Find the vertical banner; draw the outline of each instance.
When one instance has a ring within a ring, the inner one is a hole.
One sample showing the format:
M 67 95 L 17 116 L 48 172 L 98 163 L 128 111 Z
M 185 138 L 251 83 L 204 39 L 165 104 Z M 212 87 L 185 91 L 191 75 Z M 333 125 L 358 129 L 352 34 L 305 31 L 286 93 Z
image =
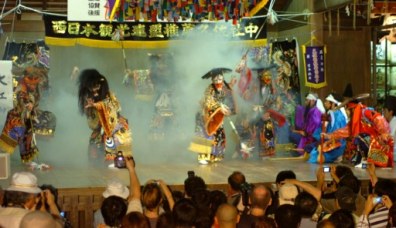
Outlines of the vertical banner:
M 11 70 L 12 68 L 12 61 L 4 61 L 0 60 L 0 125 L 1 129 L 3 128 L 3 124 L 5 121 L 8 110 L 12 109 L 13 107 L 13 78 Z
M 326 46 L 303 46 L 304 63 L 305 71 L 305 86 L 313 88 L 319 88 L 323 87 L 327 85 L 325 71 L 325 62 Z

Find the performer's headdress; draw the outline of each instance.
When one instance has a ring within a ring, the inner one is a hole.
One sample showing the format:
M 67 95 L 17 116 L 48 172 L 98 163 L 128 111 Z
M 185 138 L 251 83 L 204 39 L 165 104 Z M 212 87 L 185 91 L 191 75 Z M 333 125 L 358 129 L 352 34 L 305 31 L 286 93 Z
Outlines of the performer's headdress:
M 222 75 L 225 73 L 233 72 L 232 71 L 232 70 L 228 68 L 214 68 L 201 77 L 203 79 L 207 79 L 211 78 L 212 80 L 216 78 L 217 76 Z M 226 86 L 228 89 L 232 89 L 224 79 L 223 82 Z M 216 87 L 215 89 L 217 90 Z
M 343 95 L 343 97 L 348 98 L 352 98 L 353 96 L 353 92 L 351 83 L 348 83 L 344 90 Z
M 308 95 L 306 97 L 307 100 L 312 100 L 316 101 L 315 105 L 319 110 L 322 114 L 326 112 L 322 101 L 319 99 L 318 98 L 317 94 L 312 93 L 308 93 Z
M 318 99 L 316 95 L 312 93 L 308 93 L 306 97 L 307 100 L 315 100 L 316 101 Z
M 79 89 L 78 93 L 79 97 L 79 109 L 82 114 L 84 113 L 86 99 L 89 98 L 95 99 L 95 101 L 102 100 L 106 98 L 109 94 L 109 88 L 108 83 L 106 78 L 102 75 L 95 69 L 86 69 L 81 72 L 77 84 L 78 82 Z M 94 98 L 93 95 L 92 89 L 97 86 L 100 85 L 99 91 L 98 92 L 98 96 Z
M 328 101 L 329 101 L 337 105 L 338 106 L 341 102 L 334 97 L 333 94 L 329 94 L 325 99 Z
M 222 74 L 232 72 L 232 70 L 228 68 L 214 68 L 201 77 L 203 79 L 207 79 L 211 78 L 212 79 L 218 75 L 224 75 Z

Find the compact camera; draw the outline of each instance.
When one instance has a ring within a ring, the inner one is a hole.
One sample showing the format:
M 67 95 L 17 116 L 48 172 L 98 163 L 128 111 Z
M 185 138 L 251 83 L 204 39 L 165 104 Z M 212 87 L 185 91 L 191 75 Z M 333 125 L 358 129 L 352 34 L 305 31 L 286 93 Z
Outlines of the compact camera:
M 382 197 L 374 197 L 373 200 L 373 204 L 375 205 L 382 202 Z
M 117 168 L 126 168 L 126 164 L 125 157 L 123 155 L 122 151 L 118 151 L 117 155 L 114 159 L 114 166 Z
M 323 172 L 326 173 L 330 172 L 330 167 L 323 167 Z

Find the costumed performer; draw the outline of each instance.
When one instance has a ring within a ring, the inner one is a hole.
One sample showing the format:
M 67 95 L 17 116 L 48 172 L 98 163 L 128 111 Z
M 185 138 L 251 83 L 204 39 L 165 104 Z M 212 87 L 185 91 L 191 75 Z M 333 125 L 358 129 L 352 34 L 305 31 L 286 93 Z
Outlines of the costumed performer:
M 39 151 L 36 142 L 35 134 L 39 134 L 49 136 L 53 135 L 55 130 L 56 120 L 55 116 L 50 111 L 43 111 L 39 109 L 39 103 L 41 96 L 40 89 L 46 82 L 45 73 L 46 75 L 46 69 L 34 66 L 27 66 L 23 72 L 23 76 L 20 79 L 14 93 L 15 93 L 14 108 L 7 113 L 6 121 L 0 138 L 0 150 L 10 153 L 14 152 L 16 146 L 19 145 L 20 156 L 23 163 L 31 165 L 31 168 L 45 169 L 50 167 L 46 164 L 38 164 L 32 160 L 37 157 Z
M 389 124 L 381 114 L 359 102 L 359 101 L 355 99 L 346 104 L 350 114 L 350 120 L 347 126 L 337 130 L 332 133 L 321 133 L 327 139 L 334 139 L 336 140 L 342 138 L 352 137 L 354 143 L 357 147 L 357 152 L 354 159 L 355 160 L 356 168 L 363 168 L 362 164 L 367 161 L 368 162 L 373 163 L 377 166 L 382 167 L 393 167 L 393 158 L 394 142 L 393 138 L 390 134 L 390 129 Z
M 86 69 L 81 72 L 78 82 L 79 88 L 78 94 L 79 98 L 78 103 L 80 112 L 87 117 L 88 124 L 92 132 L 90 139 L 90 151 L 96 156 L 97 151 L 104 150 L 106 160 L 113 160 L 117 155 L 118 151 L 122 151 L 123 155 L 126 156 L 132 155 L 132 135 L 128 124 L 128 120 L 120 114 L 121 107 L 115 95 L 111 92 L 106 78 L 95 69 Z
M 309 152 L 318 145 L 320 138 L 314 138 L 314 131 L 321 131 L 321 117 L 325 110 L 322 101 L 318 98 L 316 94 L 310 93 L 306 96 L 305 107 L 300 105 L 296 107 L 295 118 L 295 128 L 290 134 L 290 141 L 297 145 L 296 151 L 297 151 L 302 155 Z
M 189 146 L 191 151 L 199 153 L 198 160 L 200 164 L 207 164 L 211 162 L 221 161 L 224 157 L 226 142 L 226 135 L 223 126 L 223 121 L 225 117 L 236 113 L 236 109 L 231 87 L 235 84 L 236 80 L 234 79 L 228 84 L 224 79 L 223 74 L 233 70 L 226 68 L 214 68 L 202 77 L 204 79 L 211 78 L 212 82 L 205 91 L 203 99 L 201 101 L 201 111 L 196 114 L 196 127 L 195 132 L 196 136 L 193 143 Z
M 311 151 L 309 161 L 311 163 L 317 163 L 325 162 L 323 163 L 341 162 L 346 145 L 346 140 L 341 138 L 336 140 L 334 139 L 325 141 Z M 343 128 L 347 125 L 347 120 L 346 113 L 344 107 L 340 108 L 337 106 L 341 104 L 340 100 L 343 99 L 336 94 L 332 93 L 325 98 L 324 105 L 327 111 L 325 127 L 326 133 L 331 133 L 338 129 Z

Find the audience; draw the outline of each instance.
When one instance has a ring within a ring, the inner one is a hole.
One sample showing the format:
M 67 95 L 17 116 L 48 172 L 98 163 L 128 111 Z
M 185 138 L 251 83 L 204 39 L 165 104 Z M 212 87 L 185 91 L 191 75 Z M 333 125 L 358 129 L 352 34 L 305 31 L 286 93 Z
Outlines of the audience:
M 214 219 L 214 226 L 217 228 L 234 228 L 236 227 L 240 217 L 238 211 L 234 205 L 226 204 L 227 203 L 220 205 L 217 210 Z
M 294 204 L 299 211 L 301 216 L 301 221 L 300 226 L 306 228 L 311 228 L 309 227 L 315 228 L 317 224 L 317 221 L 314 221 L 313 218 L 318 206 L 318 200 L 310 194 L 307 192 L 302 192 L 297 195 L 297 196 Z
M 247 227 L 251 227 L 254 222 L 261 217 L 265 217 L 267 207 L 272 204 L 271 193 L 271 189 L 262 184 L 259 184 L 254 186 L 249 196 L 250 204 L 250 206 L 249 210 L 245 210 L 242 214 L 239 222 L 237 226 L 243 228 Z
M 127 210 L 127 206 L 126 202 L 122 197 L 112 195 L 104 199 L 101 206 L 101 213 L 103 217 L 105 225 L 109 227 L 119 227 L 123 218 L 126 214 Z M 100 223 L 98 227 L 102 227 Z
M 228 178 L 227 195 L 228 203 L 235 206 L 241 214 L 245 207 L 243 204 L 242 199 L 242 194 L 241 189 L 243 185 L 247 183 L 245 177 L 243 173 L 239 171 L 234 171 Z
M 63 227 L 60 223 L 55 220 L 49 213 L 42 211 L 36 210 L 28 213 L 22 218 L 19 228 L 59 228 Z
M 95 228 L 116 227 L 149 228 L 210 228 L 247 227 L 261 228 L 326 227 L 330 228 L 337 227 L 393 227 L 396 222 L 396 210 L 393 203 L 396 199 L 396 182 L 389 179 L 378 178 L 375 173 L 375 167 L 369 163 L 367 170 L 374 189 L 372 193 L 367 196 L 367 200 L 360 193 L 360 182 L 349 167 L 341 165 L 331 167 L 332 186 L 328 187 L 325 183 L 325 174 L 320 164 L 316 173 L 318 182 L 316 186 L 306 182 L 297 180 L 293 171 L 285 170 L 278 173 L 275 182 L 276 186 L 275 193 L 266 185 L 261 183 L 253 185 L 247 183 L 244 175 L 238 171 L 233 172 L 228 178 L 227 196 L 222 190 L 209 190 L 205 182 L 202 178 L 191 173 L 185 181 L 184 192 L 171 190 L 162 180 L 149 180 L 142 188 L 137 176 L 133 158 L 129 157 L 126 162 L 130 180 L 129 188 L 118 181 L 111 181 L 103 193 L 104 198 L 100 210 L 95 212 Z M 3 204 L 0 208 L 0 227 L 22 227 L 67 227 L 60 217 L 60 209 L 57 204 L 57 189 L 50 185 L 37 186 L 37 178 L 30 172 L 18 172 L 13 175 L 10 186 L 5 189 L 3 201 L 0 187 L 0 200 Z M 321 204 L 322 200 L 327 207 L 327 216 L 318 216 L 322 210 Z M 363 213 L 359 216 L 359 197 L 363 198 L 364 205 L 360 209 Z M 243 205 L 241 212 L 236 207 Z M 247 197 L 242 197 L 243 193 L 247 192 Z
M 173 223 L 175 227 L 181 227 L 179 228 L 190 227 L 194 227 L 197 218 L 198 212 L 196 207 L 192 200 L 187 198 L 185 198 L 176 202 L 173 209 L 172 213 Z
M 295 205 L 285 204 L 280 206 L 279 206 L 275 214 L 275 219 L 277 226 L 277 228 L 296 228 L 300 227 L 301 221 L 301 215 L 298 209 Z
M 115 179 L 109 181 L 105 190 L 102 194 L 103 198 L 104 199 L 105 199 L 111 196 L 116 196 L 120 197 L 125 200 L 128 198 L 130 193 L 128 188 L 119 180 Z M 100 209 L 94 212 L 94 227 L 96 227 L 100 224 L 104 224 L 104 220 Z
M 17 172 L 12 175 L 11 179 L 11 183 L 9 187 L 5 189 L 4 197 L 3 202 L 3 208 L 0 208 L 0 227 L 11 228 L 19 228 L 22 219 L 26 214 L 35 209 L 37 201 L 39 200 L 40 194 L 42 191 L 37 184 L 37 179 L 35 175 L 29 172 Z
M 133 212 L 131 212 L 127 214 L 127 215 L 123 217 L 121 227 L 126 228 L 151 228 L 149 219 L 142 213 L 137 211 Z M 120 227 L 118 226 L 117 226 L 115 227 Z
M 162 205 L 165 200 L 168 202 L 169 209 L 172 210 L 174 203 L 171 191 L 170 190 L 163 180 L 149 180 L 143 188 L 142 193 L 142 198 L 143 214 L 150 220 L 151 227 L 155 227 L 159 216 L 164 212 Z M 164 200 L 163 195 L 165 198 Z
M 339 209 L 331 214 L 331 216 L 327 219 L 330 221 L 334 224 L 335 227 L 350 228 L 355 228 L 356 226 L 355 221 L 350 211 L 342 209 Z M 381 225 L 380 227 L 382 227 Z

